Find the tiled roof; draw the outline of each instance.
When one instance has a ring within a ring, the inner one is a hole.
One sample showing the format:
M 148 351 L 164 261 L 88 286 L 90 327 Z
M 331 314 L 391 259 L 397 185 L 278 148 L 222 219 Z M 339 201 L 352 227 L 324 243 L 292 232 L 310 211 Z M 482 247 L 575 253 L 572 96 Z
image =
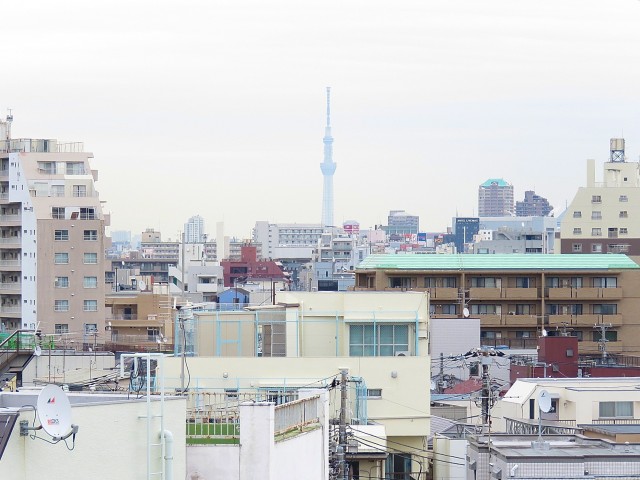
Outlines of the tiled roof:
M 367 256 L 358 266 L 357 270 L 393 269 L 402 270 L 527 270 L 599 270 L 622 269 L 636 269 L 640 266 L 627 256 L 623 254 L 379 254 Z

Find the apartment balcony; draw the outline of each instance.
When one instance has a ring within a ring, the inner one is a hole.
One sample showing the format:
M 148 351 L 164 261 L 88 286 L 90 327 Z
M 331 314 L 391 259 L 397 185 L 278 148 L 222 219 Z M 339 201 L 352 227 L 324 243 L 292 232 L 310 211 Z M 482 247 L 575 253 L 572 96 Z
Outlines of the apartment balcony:
M 502 298 L 506 299 L 519 300 L 537 300 L 540 296 L 540 292 L 538 288 L 502 288 Z
M 218 291 L 218 285 L 214 283 L 200 283 L 196 285 L 196 292 L 201 293 L 217 293 Z
M 9 199 L 9 193 L 7 192 L 2 192 L 4 193 L 0 193 L 0 201 L 8 201 Z
M 0 283 L 0 294 L 4 294 L 19 293 L 21 292 L 21 282 L 11 282 L 9 283 Z
M 493 326 L 503 326 L 503 319 L 502 321 L 503 316 L 499 314 L 495 314 L 477 315 L 472 314 L 471 317 L 477 317 L 480 319 L 482 327 Z
M 565 288 L 547 288 L 546 291 L 547 298 L 550 300 L 569 300 L 573 299 L 584 300 L 595 300 L 600 299 L 621 300 L 623 297 L 622 287 L 607 288 L 587 287 L 575 288 L 567 287 Z
M 9 174 L 9 170 L 7 169 L 3 169 L 1 170 L 0 171 L 0 178 L 8 178 Z M 0 151 L 2 151 L 1 149 Z
M 549 326 L 559 326 L 564 323 L 569 326 L 580 327 L 587 327 L 591 328 L 595 325 L 602 323 L 610 323 L 614 326 L 622 326 L 623 322 L 623 316 L 620 314 L 611 315 L 589 314 L 583 315 L 549 315 Z
M 12 215 L 0 215 L 0 223 L 4 224 L 6 226 L 20 226 L 22 221 L 21 216 L 20 214 L 14 214 Z
M 427 288 L 430 294 L 430 298 L 433 300 L 458 300 L 458 288 L 438 287 Z
M 0 248 L 6 248 L 10 247 L 21 248 L 21 237 L 17 236 L 10 236 L 8 237 L 1 237 L 0 240 Z
M 536 349 L 538 342 L 537 338 L 481 338 L 480 342 L 482 346 L 493 347 L 503 347 L 505 346 L 512 349 Z
M 588 341 L 582 341 L 579 346 L 581 355 L 582 354 L 592 353 L 596 354 L 601 353 L 600 349 L 600 345 L 598 342 Z M 606 344 L 606 348 L 607 352 L 612 353 L 623 353 L 623 342 L 619 341 L 608 341 Z
M 0 314 L 4 317 L 16 318 L 20 318 L 21 316 L 21 307 L 19 306 L 1 306 L 0 309 Z
M 469 293 L 468 298 L 475 300 L 498 300 L 502 298 L 502 292 L 500 288 L 482 288 L 474 287 L 469 289 Z
M 502 320 L 504 325 L 508 327 L 526 327 L 533 328 L 539 325 L 540 321 L 540 316 L 536 315 L 521 315 L 513 314 L 515 315 L 508 314 L 510 315 L 503 315 Z
M 21 260 L 17 259 L 15 260 L 0 260 L 0 270 L 6 270 L 11 271 L 20 270 L 21 268 Z

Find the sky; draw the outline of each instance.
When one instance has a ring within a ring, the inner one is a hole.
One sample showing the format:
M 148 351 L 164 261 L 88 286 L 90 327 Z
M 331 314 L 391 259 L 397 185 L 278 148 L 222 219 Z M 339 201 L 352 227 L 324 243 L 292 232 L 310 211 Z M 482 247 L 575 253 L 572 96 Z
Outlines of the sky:
M 91 166 L 99 170 L 98 190 L 111 219 L 111 230 L 130 230 L 135 236 L 148 227 L 161 231 L 164 238 L 176 238 L 189 217 L 201 214 L 211 235 L 221 221 L 226 235 L 248 239 L 257 220 L 279 223 L 321 223 L 325 88 L 330 85 L 334 156 L 334 224 L 356 219 L 363 229 L 386 223 L 389 210 L 403 210 L 420 217 L 421 231 L 444 231 L 455 215 L 477 215 L 478 186 L 489 178 L 502 178 L 514 185 L 516 201 L 529 189 L 550 200 L 558 216 L 586 181 L 586 159 L 594 158 L 598 169 L 609 156 L 609 138 L 625 136 L 628 161 L 638 161 L 640 150 L 638 117 L 640 94 L 640 0 L 399 0 L 394 2 L 373 0 L 202 0 L 112 0 L 108 2 L 25 0 L 3 4 L 2 74 L 0 78 L 0 116 L 13 109 L 13 138 L 53 138 L 63 141 L 81 141 L 94 156 Z

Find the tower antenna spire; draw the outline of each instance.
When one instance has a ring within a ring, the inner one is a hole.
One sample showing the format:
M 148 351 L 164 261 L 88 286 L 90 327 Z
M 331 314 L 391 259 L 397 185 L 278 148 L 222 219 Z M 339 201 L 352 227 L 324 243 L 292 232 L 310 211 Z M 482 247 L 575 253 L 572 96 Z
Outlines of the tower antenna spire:
M 336 164 L 333 160 L 332 155 L 332 151 L 333 138 L 331 134 L 330 115 L 330 91 L 331 87 L 326 87 L 327 103 L 327 122 L 325 130 L 325 135 L 323 139 L 324 147 L 324 160 L 320 165 L 323 176 L 323 193 L 322 216 L 322 227 L 334 226 L 333 215 L 333 175 L 336 169 Z
M 330 127 L 330 93 L 331 87 L 326 87 L 327 103 L 327 123 L 326 121 L 327 127 Z

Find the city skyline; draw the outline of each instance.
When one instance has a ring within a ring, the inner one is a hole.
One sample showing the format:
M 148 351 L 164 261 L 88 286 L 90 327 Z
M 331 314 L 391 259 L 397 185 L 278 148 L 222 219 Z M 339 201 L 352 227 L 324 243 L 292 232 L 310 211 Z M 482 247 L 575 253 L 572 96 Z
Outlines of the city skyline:
M 174 238 L 186 219 L 197 212 L 211 225 L 224 221 L 226 234 L 246 238 L 258 219 L 277 223 L 314 222 L 321 218 L 322 176 L 319 172 L 325 117 L 325 85 L 332 85 L 332 124 L 335 136 L 334 161 L 340 165 L 334 178 L 334 223 L 356 219 L 363 229 L 385 223 L 389 210 L 402 209 L 420 217 L 421 231 L 443 231 L 455 216 L 477 215 L 477 187 L 488 178 L 499 177 L 514 185 L 516 201 L 529 189 L 550 200 L 556 217 L 586 181 L 583 174 L 587 157 L 606 162 L 610 137 L 626 137 L 628 160 L 635 160 L 640 152 L 640 132 L 636 127 L 637 80 L 640 75 L 637 48 L 640 5 L 637 1 L 603 2 L 500 1 L 408 2 L 391 7 L 384 2 L 326 2 L 302 6 L 292 1 L 240 1 L 230 5 L 195 3 L 178 8 L 168 3 L 143 1 L 132 4 L 116 0 L 103 9 L 73 1 L 74 21 L 69 23 L 65 12 L 46 1 L 7 5 L 6 18 L 29 18 L 29 23 L 8 22 L 6 63 L 20 73 L 4 76 L 0 116 L 13 109 L 13 137 L 53 138 L 83 142 L 101 176 L 96 186 L 112 217 L 112 229 L 140 232 L 151 226 Z

